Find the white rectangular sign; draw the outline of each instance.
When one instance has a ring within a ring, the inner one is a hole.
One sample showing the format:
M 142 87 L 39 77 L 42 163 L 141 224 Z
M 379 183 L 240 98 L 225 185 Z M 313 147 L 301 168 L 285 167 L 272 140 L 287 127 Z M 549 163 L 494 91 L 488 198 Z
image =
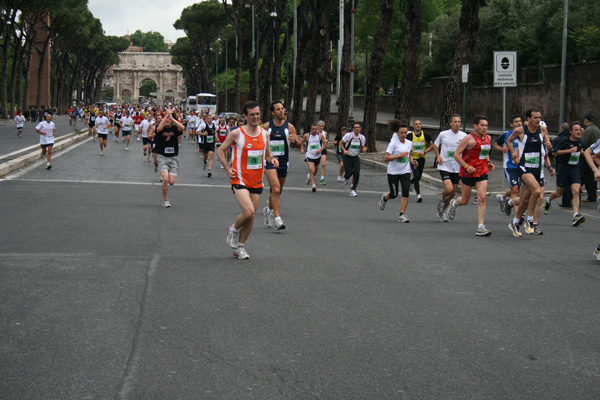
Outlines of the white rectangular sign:
M 462 83 L 467 83 L 468 81 L 469 68 L 469 64 L 463 64 L 462 67 Z
M 494 51 L 494 87 L 517 87 L 517 51 Z

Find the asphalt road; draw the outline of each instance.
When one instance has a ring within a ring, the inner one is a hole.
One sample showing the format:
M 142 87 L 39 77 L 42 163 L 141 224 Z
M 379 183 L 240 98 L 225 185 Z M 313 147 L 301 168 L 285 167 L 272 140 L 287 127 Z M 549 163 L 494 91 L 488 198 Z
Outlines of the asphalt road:
M 396 223 L 399 201 L 391 201 L 383 212 L 376 205 L 387 184 L 385 173 L 364 167 L 357 198 L 348 197 L 348 187 L 335 182 L 334 156 L 327 164 L 327 184 L 313 194 L 305 184 L 306 168 L 299 154 L 294 152 L 282 202 L 282 214 L 288 228 L 278 232 L 264 228 L 260 211 L 246 247 L 251 260 L 236 260 L 225 243 L 226 228 L 240 212 L 223 170 L 216 168 L 208 179 L 193 144 L 182 141 L 180 173 L 177 184 L 170 189 L 171 209 L 162 209 L 158 176 L 142 157 L 141 142 L 134 142 L 126 152 L 122 143 L 109 142 L 105 157 L 98 157 L 98 142 L 83 141 L 55 155 L 52 170 L 44 170 L 43 160 L 0 180 L 0 216 L 0 398 L 5 399 L 493 399 L 592 399 L 600 397 L 600 289 L 600 265 L 591 255 L 597 243 L 598 214 L 593 206 L 583 205 L 588 222 L 577 228 L 570 227 L 571 212 L 555 207 L 540 221 L 544 236 L 513 238 L 506 226 L 509 221 L 490 201 L 485 224 L 494 232 L 490 238 L 476 237 L 476 206 L 460 207 L 455 220 L 444 224 L 435 219 L 436 186 L 425 184 L 423 204 L 409 203 L 409 224 Z

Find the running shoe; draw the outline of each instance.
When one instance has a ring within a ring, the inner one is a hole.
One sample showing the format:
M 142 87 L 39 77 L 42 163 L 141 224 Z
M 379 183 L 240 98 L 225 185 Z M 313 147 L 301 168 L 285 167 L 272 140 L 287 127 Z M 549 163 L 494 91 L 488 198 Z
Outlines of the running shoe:
M 448 214 L 447 212 L 443 212 L 440 217 L 440 221 L 443 222 L 448 222 Z
M 505 214 L 505 215 L 510 216 L 513 206 L 507 201 L 506 200 L 504 204 L 504 208 L 503 210 Z
M 597 247 L 594 252 L 594 255 L 599 262 L 600 260 L 600 251 Z
M 501 213 L 505 211 L 505 203 L 506 203 L 504 199 L 502 194 L 497 194 L 496 197 L 496 199 L 499 205 Z
M 347 179 L 345 177 L 343 178 L 342 179 L 342 183 L 345 185 L 349 184 L 348 183 Z
M 546 197 L 544 200 L 542 208 L 543 213 L 546 215 L 547 215 L 551 206 L 550 202 L 549 197 Z
M 263 212 L 264 216 L 265 214 L 264 222 L 265 226 L 269 228 L 271 228 L 273 225 L 274 216 L 270 209 L 268 207 L 264 207 Z
M 478 227 L 476 234 L 478 236 L 489 236 L 493 233 L 491 231 L 484 226 Z
M 51 164 L 47 164 L 46 169 L 48 170 L 52 168 Z
M 312 192 L 316 192 L 317 188 L 316 189 L 316 185 L 312 185 L 312 190 L 311 188 Z
M 454 198 L 450 203 L 448 214 L 449 219 L 452 220 L 454 219 L 457 207 L 455 203 L 455 202 Z
M 512 233 L 514 237 L 521 237 L 522 235 L 521 231 L 520 233 L 520 228 L 519 224 L 516 224 L 516 225 L 511 221 L 508 226 Z
M 127 152 L 129 150 L 127 146 L 125 149 Z
M 208 178 L 212 177 L 212 172 L 210 169 L 207 174 L 207 177 L 210 177 Z
M 339 183 L 343 182 L 342 177 L 340 176 L 337 177 L 337 182 L 339 182 Z M 599 199 L 600 201 L 600 198 Z
M 543 231 L 540 230 L 538 224 L 534 223 L 533 225 L 532 223 L 533 229 L 533 230 L 532 234 L 537 235 L 543 235 Z
M 478 199 L 475 195 L 474 201 L 473 199 L 473 203 L 474 205 L 478 205 L 479 204 Z
M 286 229 L 286 227 L 283 220 L 279 219 L 274 221 L 274 225 L 273 225 L 275 230 L 281 230 Z
M 154 164 L 154 172 L 157 173 L 158 171 L 158 165 L 156 164 Z
M 397 221 L 401 223 L 409 223 L 409 219 L 403 214 L 401 216 L 400 214 Z
M 206 170 L 207 164 L 205 161 L 203 164 L 203 170 Z
M 306 185 L 309 185 L 310 183 L 310 174 L 311 173 L 307 174 Z
M 164 200 L 162 204 L 162 207 L 166 208 L 170 208 L 171 206 L 170 202 L 168 200 Z
M 246 251 L 244 247 L 240 246 L 235 249 L 233 253 L 234 256 L 241 260 L 244 259 L 248 259 L 250 258 Z
M 585 216 L 584 216 L 581 214 L 577 214 L 573 217 L 572 224 L 575 228 L 576 227 L 585 222 Z
M 228 229 L 228 233 L 226 241 L 229 247 L 235 249 L 239 246 L 237 246 L 237 242 L 239 237 L 239 232 L 234 232 L 234 225 L 232 224 Z
M 352 197 L 357 197 L 358 195 L 355 190 L 351 190 L 349 196 Z
M 423 200 L 421 194 L 417 194 L 417 203 L 421 203 Z
M 438 216 L 440 216 L 444 211 L 445 202 L 442 195 L 440 195 L 439 200 L 437 207 Z
M 387 202 L 385 200 L 386 193 L 383 193 L 381 196 L 379 203 L 379 206 L 380 210 L 384 210 Z
M 533 234 L 534 232 L 533 222 L 530 221 L 526 221 L 525 224 L 525 232 L 529 234 Z
M 321 178 L 319 182 L 320 182 L 321 185 L 326 185 L 324 178 Z

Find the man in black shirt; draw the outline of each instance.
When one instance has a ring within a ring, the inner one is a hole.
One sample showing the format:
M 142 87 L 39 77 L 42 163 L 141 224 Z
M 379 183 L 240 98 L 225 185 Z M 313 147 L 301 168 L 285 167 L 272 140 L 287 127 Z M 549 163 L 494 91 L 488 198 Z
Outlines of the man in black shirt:
M 173 113 L 173 109 L 166 109 L 166 114 L 154 133 L 150 134 L 154 138 L 155 146 L 154 150 L 156 151 L 158 168 L 160 172 L 162 180 L 163 207 L 171 207 L 168 197 L 168 185 L 174 186 L 176 180 L 179 166 L 178 159 L 179 143 L 185 128 L 177 119 L 177 115 Z

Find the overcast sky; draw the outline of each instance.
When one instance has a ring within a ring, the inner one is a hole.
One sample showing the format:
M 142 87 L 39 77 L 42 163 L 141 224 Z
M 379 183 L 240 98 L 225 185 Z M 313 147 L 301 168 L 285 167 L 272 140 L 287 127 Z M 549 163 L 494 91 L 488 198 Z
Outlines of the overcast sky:
M 174 29 L 173 24 L 180 16 L 184 8 L 200 1 L 201 0 L 147 0 L 139 1 L 117 0 L 88 0 L 88 7 L 94 16 L 100 20 L 106 35 L 121 36 L 134 33 L 138 29 L 143 32 L 152 31 L 160 32 L 166 40 L 176 41 L 180 37 L 186 36 L 183 31 Z

